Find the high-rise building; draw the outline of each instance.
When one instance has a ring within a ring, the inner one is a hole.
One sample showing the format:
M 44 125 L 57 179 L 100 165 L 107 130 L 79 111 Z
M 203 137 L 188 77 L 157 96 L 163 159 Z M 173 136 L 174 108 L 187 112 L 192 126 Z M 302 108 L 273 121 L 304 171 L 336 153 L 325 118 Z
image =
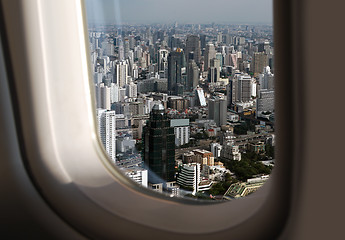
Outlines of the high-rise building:
M 237 53 L 232 53 L 228 55 L 229 59 L 229 65 L 234 67 L 236 70 L 238 67 L 238 57 Z
M 128 73 L 128 66 L 127 61 L 122 60 L 124 61 L 115 62 L 115 80 L 118 86 L 122 88 L 123 86 L 124 88 L 127 83 Z
M 97 109 L 96 112 L 98 123 L 98 129 L 100 136 L 101 141 L 106 151 L 111 158 L 115 163 L 116 157 L 116 136 L 115 132 L 116 130 L 116 126 L 115 111 L 111 111 L 104 109 Z
M 223 42 L 223 36 L 222 32 L 219 32 L 217 35 L 217 43 L 219 44 Z
M 231 81 L 232 89 L 230 89 L 231 92 L 230 96 L 232 97 L 232 103 L 239 102 L 248 102 L 253 99 L 252 98 L 253 91 L 252 90 L 252 83 L 253 81 L 251 76 L 247 74 L 236 74 Z
M 178 50 L 174 52 L 170 52 L 168 56 L 168 90 L 169 94 L 176 95 L 178 94 L 178 85 L 184 85 L 182 74 L 182 68 L 184 67 L 185 63 L 184 59 L 184 55 L 181 49 L 176 49 Z
M 206 47 L 206 35 L 202 35 L 204 34 L 200 35 L 200 37 L 201 49 L 205 49 Z
M 111 109 L 111 103 L 112 97 L 111 92 L 112 94 L 112 88 L 107 86 L 106 87 L 104 83 L 100 83 L 95 85 L 96 100 L 97 106 L 95 107 L 104 109 L 109 110 Z
M 263 72 L 265 67 L 268 65 L 268 57 L 266 53 L 262 52 L 257 52 L 255 53 L 254 54 L 253 63 L 253 67 L 252 69 L 255 77 L 259 74 Z
M 218 59 L 220 63 L 219 67 L 221 68 L 224 64 L 223 58 L 223 54 L 221 53 L 216 53 L 216 59 Z
M 221 126 L 226 124 L 227 122 L 227 103 L 226 99 L 222 99 L 216 98 L 218 99 L 209 99 L 208 105 L 208 109 L 209 119 L 213 119 L 217 125 L 217 126 Z
M 193 52 L 194 54 L 194 59 L 196 63 L 199 67 L 201 59 L 201 47 L 200 38 L 196 35 L 188 35 L 186 41 L 186 45 L 185 52 L 186 62 L 189 62 L 190 57 L 189 53 Z
M 206 101 L 203 89 L 199 87 L 197 87 L 197 89 L 196 87 L 194 91 L 195 97 L 195 102 L 194 100 L 195 106 L 203 106 L 203 107 L 207 105 L 206 102 Z
M 108 56 L 113 55 L 114 55 L 114 45 L 113 43 L 108 40 L 110 39 L 106 39 L 101 45 L 102 45 L 103 54 Z
M 268 41 L 264 41 L 264 42 L 258 44 L 258 52 L 263 52 L 267 53 L 269 51 L 270 47 L 270 45 Z
M 166 78 L 168 66 L 168 59 L 169 51 L 165 49 L 160 49 L 158 52 L 158 61 L 157 59 L 158 67 L 158 72 L 162 74 L 164 78 Z
M 129 40 L 128 38 L 125 38 L 124 43 L 124 57 L 126 60 L 129 56 L 130 47 Z
M 210 65 L 209 69 L 208 78 L 209 82 L 214 83 L 219 81 L 220 77 L 220 63 L 219 59 L 214 58 L 210 60 Z
M 125 86 L 126 88 L 126 96 L 129 98 L 136 98 L 137 96 L 137 84 L 135 84 L 135 83 L 131 81 L 130 83 Z
M 259 77 L 259 82 L 260 86 L 259 89 L 266 89 L 270 90 L 274 89 L 274 74 L 272 74 L 269 66 L 268 66 L 264 68 L 264 70 L 263 74 L 260 74 Z
M 256 116 L 259 117 L 269 117 L 269 114 L 267 113 L 273 113 L 274 111 L 274 90 L 269 90 L 263 89 L 258 91 L 258 94 L 256 102 Z
M 187 86 L 188 90 L 191 90 L 198 86 L 199 82 L 199 69 L 197 65 L 193 59 L 191 59 L 188 64 L 187 73 Z
M 118 59 L 121 61 L 125 59 L 125 52 L 124 45 L 122 41 L 120 41 L 118 51 Z
M 205 55 L 204 62 L 205 60 L 204 70 L 206 71 L 210 67 L 210 63 L 211 59 L 212 59 L 216 57 L 216 52 L 215 47 L 212 43 L 208 43 L 206 46 Z
M 144 145 L 143 151 L 145 165 L 149 170 L 149 183 L 158 183 L 174 181 L 175 171 L 175 140 L 174 127 L 170 127 L 170 121 L 168 118 L 163 105 L 161 104 L 155 104 L 152 109 L 148 122 L 144 129 L 143 137 Z

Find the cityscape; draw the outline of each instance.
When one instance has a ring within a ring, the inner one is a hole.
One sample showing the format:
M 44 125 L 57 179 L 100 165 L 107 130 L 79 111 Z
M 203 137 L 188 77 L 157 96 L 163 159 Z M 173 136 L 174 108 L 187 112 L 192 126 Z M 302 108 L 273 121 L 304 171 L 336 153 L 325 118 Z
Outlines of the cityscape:
M 207 24 L 190 24 L 176 22 L 169 24 L 89 24 L 90 51 L 96 101 L 96 112 L 100 137 L 106 151 L 114 164 L 141 186 L 175 197 L 185 197 L 208 200 L 227 201 L 247 196 L 261 187 L 269 177 L 275 162 L 274 155 L 275 138 L 274 123 L 274 60 L 273 25 L 211 23 Z

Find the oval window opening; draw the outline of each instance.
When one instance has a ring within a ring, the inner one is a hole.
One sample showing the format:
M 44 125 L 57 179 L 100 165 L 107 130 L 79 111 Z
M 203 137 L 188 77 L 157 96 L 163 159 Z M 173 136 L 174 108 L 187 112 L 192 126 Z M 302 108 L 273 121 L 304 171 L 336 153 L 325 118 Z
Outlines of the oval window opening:
M 183 197 L 214 201 L 227 201 L 247 196 L 262 186 L 269 177 L 275 162 L 274 155 L 274 53 L 272 15 L 272 1 L 263 0 L 242 2 L 221 0 L 209 1 L 191 0 L 187 1 L 141 0 L 108 0 L 86 0 L 88 19 L 91 62 L 96 100 L 95 104 L 100 139 L 114 166 L 118 167 L 130 178 L 142 186 L 166 194 L 171 197 Z

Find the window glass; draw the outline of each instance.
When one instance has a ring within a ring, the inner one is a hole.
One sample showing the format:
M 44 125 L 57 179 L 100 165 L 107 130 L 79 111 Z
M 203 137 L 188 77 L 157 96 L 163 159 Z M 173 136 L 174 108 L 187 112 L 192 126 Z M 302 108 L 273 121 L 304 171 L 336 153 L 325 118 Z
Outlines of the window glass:
M 86 4 L 88 16 L 91 66 L 94 79 L 97 115 L 100 138 L 114 165 L 123 170 L 125 174 L 139 184 L 152 190 L 166 193 L 173 197 L 188 197 L 216 201 L 229 201 L 246 196 L 260 188 L 268 178 L 275 163 L 274 154 L 274 53 L 272 15 L 272 0 L 237 0 L 233 1 L 219 0 L 210 1 L 202 0 L 175 1 L 157 0 L 87 0 Z

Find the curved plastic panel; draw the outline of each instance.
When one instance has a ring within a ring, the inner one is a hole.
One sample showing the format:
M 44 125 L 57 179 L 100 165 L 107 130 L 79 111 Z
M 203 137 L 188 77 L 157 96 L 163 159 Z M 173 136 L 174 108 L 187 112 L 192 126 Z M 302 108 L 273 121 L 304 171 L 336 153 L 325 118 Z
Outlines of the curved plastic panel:
M 97 136 L 92 98 L 89 84 L 92 78 L 89 72 L 87 33 L 82 1 L 76 0 L 47 1 L 43 0 L 4 1 L 3 7 L 8 35 L 8 40 L 20 118 L 24 149 L 31 175 L 42 195 L 60 216 L 77 229 L 90 237 L 106 239 L 110 236 L 127 239 L 149 236 L 153 238 L 163 237 L 167 239 L 189 239 L 194 236 L 200 239 L 218 238 L 251 239 L 254 230 L 259 239 L 268 239 L 277 234 L 281 227 L 275 227 L 272 231 L 272 226 L 283 226 L 287 207 L 288 191 L 287 180 L 289 175 L 286 160 L 290 158 L 292 146 L 279 146 L 279 138 L 291 139 L 292 135 L 287 130 L 288 124 L 285 113 L 277 111 L 278 125 L 278 141 L 279 151 L 277 156 L 281 162 L 276 166 L 268 183 L 257 192 L 247 198 L 227 203 L 209 205 L 185 200 L 173 201 L 168 198 L 138 187 L 117 170 L 112 168 L 109 160 Z M 280 34 L 275 44 L 280 55 L 289 50 L 279 47 Z M 276 76 L 282 81 L 288 77 L 282 75 L 283 69 L 278 67 Z M 283 94 L 287 90 L 282 85 L 277 88 L 277 94 Z M 133 226 L 134 231 L 128 231 L 128 226 Z M 277 66 L 282 61 L 277 56 Z M 279 191 L 283 187 L 286 191 Z

